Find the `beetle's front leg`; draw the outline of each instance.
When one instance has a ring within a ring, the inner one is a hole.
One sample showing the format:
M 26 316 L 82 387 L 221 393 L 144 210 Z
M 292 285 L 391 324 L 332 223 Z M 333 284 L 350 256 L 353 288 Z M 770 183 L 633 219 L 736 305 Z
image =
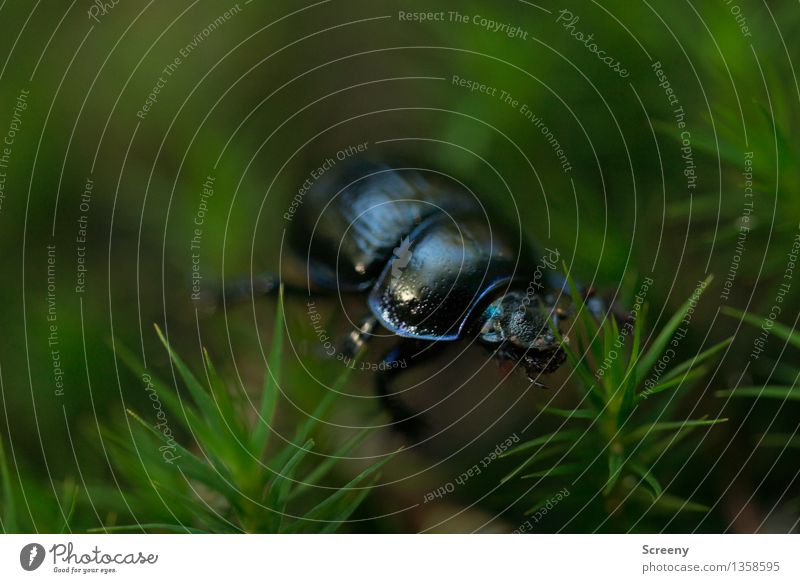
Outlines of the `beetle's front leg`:
M 264 272 L 250 277 L 244 276 L 234 277 L 226 283 L 204 297 L 204 304 L 210 312 L 244 303 L 252 299 L 275 295 L 283 284 L 285 294 L 308 297 L 309 292 L 306 288 L 282 281 L 277 274 L 270 272 Z

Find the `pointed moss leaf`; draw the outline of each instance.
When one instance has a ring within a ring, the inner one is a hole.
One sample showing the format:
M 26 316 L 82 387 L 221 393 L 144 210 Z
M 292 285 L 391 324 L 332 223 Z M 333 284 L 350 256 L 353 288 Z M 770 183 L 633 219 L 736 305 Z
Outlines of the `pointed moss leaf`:
M 239 494 L 232 488 L 229 477 L 221 473 L 223 469 L 213 467 L 179 444 L 174 443 L 170 445 L 175 447 L 176 451 L 182 455 L 173 462 L 174 467 L 180 468 L 189 476 L 231 497 L 235 497 Z M 168 442 L 165 436 L 155 428 L 151 426 L 131 410 L 127 410 L 128 415 L 155 436 L 159 441 Z
M 343 487 L 312 508 L 306 515 L 307 519 L 315 520 L 321 519 L 329 512 L 336 507 L 343 498 L 352 490 L 369 477 L 374 474 L 382 467 L 397 455 L 403 449 L 401 449 L 388 456 L 378 462 L 373 464 L 361 472 Z
M 252 445 L 251 450 L 254 456 L 262 459 L 266 451 L 269 435 L 272 428 L 273 418 L 280 392 L 280 385 L 282 377 L 284 320 L 284 289 L 281 283 L 276 312 L 271 349 L 268 359 L 268 369 L 265 375 L 258 418 L 254 428 L 251 441 Z
M 3 512 L 0 516 L 2 520 L 2 528 L 5 533 L 13 533 L 19 531 L 19 526 L 16 514 L 15 500 L 12 489 L 9 468 L 2 438 L 0 438 L 0 478 L 2 479 L 3 491 L 3 503 L 2 508 Z
M 629 463 L 628 468 L 641 478 L 643 482 L 649 486 L 649 490 L 653 499 L 654 500 L 661 496 L 663 489 L 658 481 L 648 469 L 636 463 Z
M 762 387 L 740 387 L 730 390 L 723 390 L 715 392 L 715 396 L 722 397 L 745 397 L 763 399 L 770 399 L 800 401 L 800 387 L 794 386 L 775 386 L 767 385 Z
M 316 466 L 314 470 L 304 477 L 304 479 L 294 487 L 289 499 L 293 499 L 307 489 L 312 486 L 316 485 L 327 473 L 331 471 L 336 464 L 346 457 L 357 447 L 362 444 L 366 437 L 371 432 L 371 428 L 364 428 L 351 438 L 345 442 L 342 446 L 332 454 L 326 457 L 324 461 Z
M 697 355 L 693 358 L 686 361 L 674 367 L 662 377 L 662 381 L 666 381 L 672 379 L 685 372 L 691 370 L 696 366 L 704 362 L 709 359 L 721 350 L 731 344 L 734 338 L 733 337 L 729 337 Z
M 174 351 L 162 332 L 158 325 L 153 325 L 160 340 L 168 352 L 170 358 L 200 411 L 207 423 L 221 432 L 224 430 L 224 423 L 221 419 L 221 413 L 211 397 L 177 353 Z
M 70 526 L 74 515 L 79 495 L 79 488 L 73 481 L 67 481 L 64 486 L 64 502 L 68 509 L 66 515 L 63 516 L 63 522 L 60 531 L 63 534 L 67 532 L 71 532 Z
M 523 513 L 524 516 L 530 516 L 546 507 L 547 503 L 560 494 L 560 491 L 551 492 L 551 493 L 541 498 Z
M 299 443 L 306 441 L 313 430 L 317 427 L 328 410 L 337 398 L 353 369 L 348 366 L 339 375 L 332 388 L 326 392 L 315 408 L 297 428 L 293 441 Z M 285 448 L 277 454 L 274 463 L 279 466 L 283 464 L 292 453 L 291 448 Z M 354 359 L 354 364 L 359 359 Z
M 676 446 L 689 436 L 695 427 L 686 427 L 678 431 L 661 439 L 655 441 L 648 445 L 642 450 L 642 455 L 638 458 L 642 461 L 651 461 L 660 458 L 667 450 Z
M 542 478 L 566 475 L 578 472 L 585 468 L 585 465 L 580 463 L 571 463 L 567 464 L 563 464 L 556 466 L 554 466 L 546 470 L 529 474 L 523 475 L 522 479 Z
M 643 304 L 640 309 L 633 323 L 633 337 L 626 375 L 633 379 L 634 385 L 636 380 L 634 375 L 631 374 L 635 369 L 636 364 L 638 361 L 641 348 L 641 340 L 643 331 L 645 324 L 648 308 L 648 304 Z
M 704 376 L 709 371 L 708 367 L 701 366 L 681 376 L 657 383 L 650 388 L 644 390 L 636 395 L 636 402 L 640 402 L 649 398 L 654 395 L 665 391 L 675 387 L 680 387 L 688 382 Z
M 540 410 L 544 412 L 561 417 L 570 418 L 586 419 L 590 420 L 595 418 L 597 414 L 593 411 L 588 409 L 566 409 L 551 407 L 544 407 Z
M 604 495 L 608 495 L 616 485 L 620 477 L 623 468 L 624 458 L 621 453 L 610 452 L 608 456 L 608 478 L 603 491 Z
M 314 446 L 314 439 L 309 439 L 299 448 L 295 452 L 286 463 L 277 473 L 270 487 L 266 502 L 268 507 L 272 510 L 269 521 L 273 532 L 280 532 L 287 503 L 290 490 L 294 481 L 294 473 L 298 465 Z
M 552 323 L 552 321 L 548 321 L 550 327 L 559 343 L 560 346 L 565 353 L 568 361 L 577 375 L 581 385 L 590 397 L 596 406 L 602 406 L 604 401 L 603 396 L 593 375 L 592 370 L 586 359 L 585 355 L 579 356 L 567 340 L 563 336 L 557 326 Z
M 634 442 L 642 438 L 649 437 L 656 433 L 667 431 L 690 429 L 706 426 L 712 426 L 721 423 L 727 422 L 728 418 L 718 418 L 709 420 L 705 419 L 670 422 L 659 422 L 642 426 L 631 432 L 625 439 L 629 442 Z
M 587 328 L 592 338 L 597 337 L 599 329 L 597 323 L 585 303 L 581 293 L 568 270 L 565 262 L 563 262 L 562 267 L 567 280 L 570 297 L 577 307 L 577 317 Z
M 635 384 L 639 385 L 663 354 L 668 343 L 684 318 L 690 309 L 693 302 L 697 302 L 714 277 L 709 275 L 704 281 L 702 287 L 695 298 L 693 293 L 667 323 L 662 329 L 647 351 L 641 357 L 636 367 Z
M 351 495 L 349 501 L 346 497 L 340 505 L 339 510 L 318 533 L 322 534 L 331 533 L 339 529 L 350 517 L 361 504 L 365 498 L 369 495 L 371 488 L 378 481 L 376 476 L 367 487 L 357 493 L 353 496 Z
M 576 440 L 585 435 L 585 432 L 580 430 L 561 430 L 524 442 L 504 452 L 500 456 L 501 458 L 520 454 L 544 445 L 544 446 L 561 441 L 569 441 Z
M 703 376 L 708 371 L 707 367 L 697 366 L 709 359 L 732 342 L 733 336 L 713 346 L 707 350 L 671 369 L 668 373 L 661 377 L 660 381 L 651 387 L 643 390 L 637 396 L 637 402 L 647 398 L 653 395 L 674 387 L 679 386 L 686 382 Z
M 772 326 L 770 330 L 772 334 L 791 344 L 796 348 L 800 348 L 800 333 L 797 331 L 782 324 L 773 321 Z M 724 306 L 721 311 L 727 315 L 740 318 L 752 325 L 759 328 L 763 326 L 766 318 Z
M 718 135 L 707 132 L 692 132 L 693 145 L 696 149 L 717 158 L 718 156 L 732 164 L 737 163 L 741 154 L 740 152 L 733 144 L 726 140 L 720 140 Z M 677 141 L 681 140 L 680 130 L 673 124 L 661 121 L 656 121 L 653 126 L 660 132 L 673 138 Z
M 663 493 L 654 501 L 654 506 L 655 508 L 667 511 L 679 511 L 702 512 L 704 513 L 710 511 L 707 506 L 689 501 L 679 497 Z
M 170 389 L 166 383 L 151 374 L 138 363 L 127 350 L 117 346 L 118 354 L 123 361 L 141 376 L 147 374 L 153 387 L 154 393 L 163 404 L 165 409 L 174 415 L 170 420 L 175 419 L 187 430 L 191 433 L 204 453 L 214 460 L 216 466 L 225 465 L 229 462 L 239 460 L 242 453 L 241 448 L 234 442 L 224 439 L 230 432 L 219 432 L 204 422 L 193 408 L 181 400 L 179 396 Z
M 604 323 L 603 327 L 604 345 L 603 358 L 600 362 L 609 362 L 602 379 L 606 386 L 606 391 L 607 395 L 611 395 L 622 389 L 619 400 L 624 400 L 625 384 L 623 384 L 624 366 L 624 356 L 619 352 L 623 349 L 615 350 L 614 345 L 620 338 L 619 329 L 613 315 L 610 315 Z M 612 358 L 615 353 L 617 354 L 616 358 Z
M 791 448 L 800 448 L 800 434 L 792 434 L 772 433 L 770 434 L 765 434 L 759 441 L 758 445 L 764 447 Z
M 227 427 L 235 436 L 237 441 L 241 442 L 245 440 L 246 436 L 246 431 L 244 426 L 241 421 L 241 416 L 237 413 L 233 398 L 219 375 L 207 350 L 203 348 L 204 361 L 208 382 L 213 397 L 221 413 Z
M 542 461 L 546 459 L 554 457 L 566 451 L 571 445 L 567 443 L 553 445 L 537 450 L 530 455 L 530 457 L 520 464 L 513 470 L 502 478 L 500 483 L 503 484 L 507 482 L 516 476 L 533 463 Z
M 797 161 L 794 149 L 787 138 L 783 128 L 779 127 L 777 123 L 775 114 L 762 102 L 757 102 L 757 107 L 778 145 L 779 156 L 779 160 L 785 164 Z
M 130 370 L 137 374 L 141 378 L 147 375 L 159 398 L 164 399 L 164 394 L 168 392 L 167 388 L 168 384 L 147 370 L 141 362 L 126 348 L 119 344 L 115 344 L 115 351 L 116 354 Z M 192 425 L 185 415 L 180 414 L 185 408 L 181 402 L 177 399 L 173 402 L 178 405 L 176 409 L 168 404 L 167 408 L 172 412 L 176 414 L 177 421 L 186 429 L 191 431 Z

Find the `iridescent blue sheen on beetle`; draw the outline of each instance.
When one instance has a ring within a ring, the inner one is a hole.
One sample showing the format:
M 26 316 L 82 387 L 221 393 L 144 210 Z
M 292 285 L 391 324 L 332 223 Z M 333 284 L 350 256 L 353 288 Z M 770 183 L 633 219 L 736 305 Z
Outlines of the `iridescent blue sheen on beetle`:
M 366 293 L 366 314 L 346 340 L 347 353 L 359 352 L 379 326 L 395 334 L 398 343 L 384 357 L 376 388 L 396 424 L 405 434 L 416 435 L 420 427 L 418 416 L 388 389 L 391 380 L 403 369 L 391 365 L 412 357 L 414 364 L 434 354 L 439 345 L 472 338 L 503 362 L 522 367 L 534 383 L 544 373 L 555 371 L 566 359 L 554 330 L 565 312 L 555 307 L 563 296 L 563 277 L 549 272 L 542 282 L 533 280 L 537 256 L 506 224 L 492 220 L 477 196 L 460 183 L 436 171 L 399 164 L 376 163 L 362 159 L 326 174 L 308 192 L 291 224 L 290 236 L 296 252 L 305 259 L 310 287 L 318 292 Z M 263 275 L 260 287 L 251 282 L 251 290 L 267 293 L 275 288 L 278 279 Z

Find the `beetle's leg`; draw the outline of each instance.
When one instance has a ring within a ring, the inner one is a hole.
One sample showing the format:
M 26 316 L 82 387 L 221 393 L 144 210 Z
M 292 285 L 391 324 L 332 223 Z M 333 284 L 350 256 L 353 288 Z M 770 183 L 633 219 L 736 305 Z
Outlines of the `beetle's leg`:
M 278 275 L 270 272 L 266 272 L 255 275 L 251 278 L 246 276 L 233 278 L 215 292 L 213 296 L 207 297 L 205 302 L 212 311 L 224 307 L 229 307 L 244 303 L 252 298 L 267 297 L 277 293 L 282 283 Z M 308 290 L 302 287 L 283 282 L 285 295 L 308 296 Z
M 421 413 L 415 412 L 403 402 L 402 398 L 391 391 L 390 385 L 395 378 L 412 364 L 416 365 L 438 354 L 442 347 L 441 343 L 423 342 L 405 339 L 401 341 L 386 353 L 379 367 L 376 387 L 381 406 L 389 413 L 393 423 L 392 427 L 410 440 L 416 441 L 427 426 L 421 417 Z
M 349 358 L 354 358 L 363 348 L 377 326 L 378 322 L 376 317 L 371 313 L 361 319 L 356 329 L 350 332 L 344 342 L 342 353 Z

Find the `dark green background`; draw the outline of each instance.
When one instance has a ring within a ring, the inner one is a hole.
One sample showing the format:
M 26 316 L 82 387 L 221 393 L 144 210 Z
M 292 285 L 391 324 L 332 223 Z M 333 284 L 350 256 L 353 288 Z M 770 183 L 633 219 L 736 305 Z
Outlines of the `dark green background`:
M 797 456 L 755 447 L 757 437 L 769 430 L 796 431 L 798 405 L 731 403 L 713 396 L 714 390 L 765 382 L 798 355 L 773 336 L 759 360 L 748 360 L 757 331 L 718 311 L 723 304 L 764 315 L 774 303 L 800 219 L 800 149 L 797 144 L 800 92 L 791 59 L 798 59 L 798 3 L 737 0 L 752 35 L 744 37 L 727 2 L 657 1 L 541 2 L 542 10 L 523 2 L 335 1 L 311 4 L 253 0 L 199 43 L 167 79 L 145 120 L 136 116 L 163 71 L 203 29 L 234 5 L 214 2 L 131 2 L 123 0 L 95 23 L 86 15 L 92 3 L 9 1 L 0 9 L 0 136 L 11 125 L 16 98 L 23 89 L 31 92 L 11 154 L 0 221 L 0 366 L 2 370 L 1 435 L 33 509 L 29 529 L 50 530 L 57 521 L 54 494 L 68 478 L 86 489 L 73 529 L 96 527 L 108 519 L 102 496 L 90 504 L 91 493 L 118 489 L 100 439 L 97 425 L 125 428 L 124 408 L 145 408 L 147 398 L 139 379 L 114 359 L 113 342 L 127 347 L 158 372 L 169 368 L 151 326 L 159 321 L 189 362 L 199 367 L 199 333 L 225 375 L 259 383 L 265 365 L 256 337 L 269 344 L 272 303 L 223 316 L 196 314 L 190 298 L 192 225 L 206 176 L 216 176 L 203 231 L 201 262 L 205 290 L 232 274 L 276 268 L 285 225 L 282 215 L 310 170 L 346 145 L 368 141 L 373 154 L 400 153 L 461 178 L 515 230 L 542 245 L 559 249 L 573 274 L 611 296 L 651 275 L 649 329 L 656 331 L 708 273 L 716 276 L 680 349 L 685 358 L 733 333 L 736 342 L 683 405 L 703 413 L 732 419 L 665 466 L 680 492 L 691 493 L 711 461 L 719 460 L 697 495 L 714 509 L 709 517 L 670 526 L 674 529 L 750 531 L 771 513 L 765 529 L 784 531 L 796 518 Z M 505 90 L 541 116 L 565 150 L 574 169 L 565 175 L 549 144 L 518 111 L 495 98 L 452 85 L 454 74 Z M 393 512 L 470 464 L 438 465 L 421 478 L 368 499 L 365 516 Z M 659 60 L 685 112 L 697 176 L 697 189 L 687 193 L 679 140 L 664 92 L 651 66 Z M 54 395 L 46 304 L 48 245 L 56 245 L 56 310 L 65 385 L 64 396 Z M 398 21 L 398 11 L 455 11 L 519 25 L 529 39 L 511 39 L 469 23 Z M 753 152 L 755 192 L 751 225 L 728 301 L 719 296 L 734 258 L 744 202 L 744 152 Z M 86 292 L 74 293 L 80 197 L 89 176 L 94 182 L 88 225 Z M 575 29 L 594 33 L 596 43 L 631 71 L 625 80 L 614 74 L 555 20 L 563 8 L 580 17 Z M 360 524 L 363 530 L 418 530 L 436 518 L 403 515 Z M 341 418 L 363 424 L 379 413 L 372 401 L 343 400 Z M 400 478 L 431 464 L 424 452 L 398 459 L 390 475 Z M 796 324 L 800 281 L 794 280 L 782 306 L 781 323 Z M 302 393 L 280 422 L 290 428 L 318 396 Z M 447 525 L 447 530 L 469 530 L 483 521 L 479 505 Z M 305 306 L 289 302 L 289 322 L 302 334 Z M 298 357 L 313 363 L 317 353 L 309 340 L 298 342 Z M 360 375 L 348 390 L 367 396 L 371 377 Z M 378 437 L 373 448 L 384 452 L 392 436 Z M 453 515 L 469 498 L 437 512 Z M 133 517 L 145 521 L 149 508 L 133 509 Z

